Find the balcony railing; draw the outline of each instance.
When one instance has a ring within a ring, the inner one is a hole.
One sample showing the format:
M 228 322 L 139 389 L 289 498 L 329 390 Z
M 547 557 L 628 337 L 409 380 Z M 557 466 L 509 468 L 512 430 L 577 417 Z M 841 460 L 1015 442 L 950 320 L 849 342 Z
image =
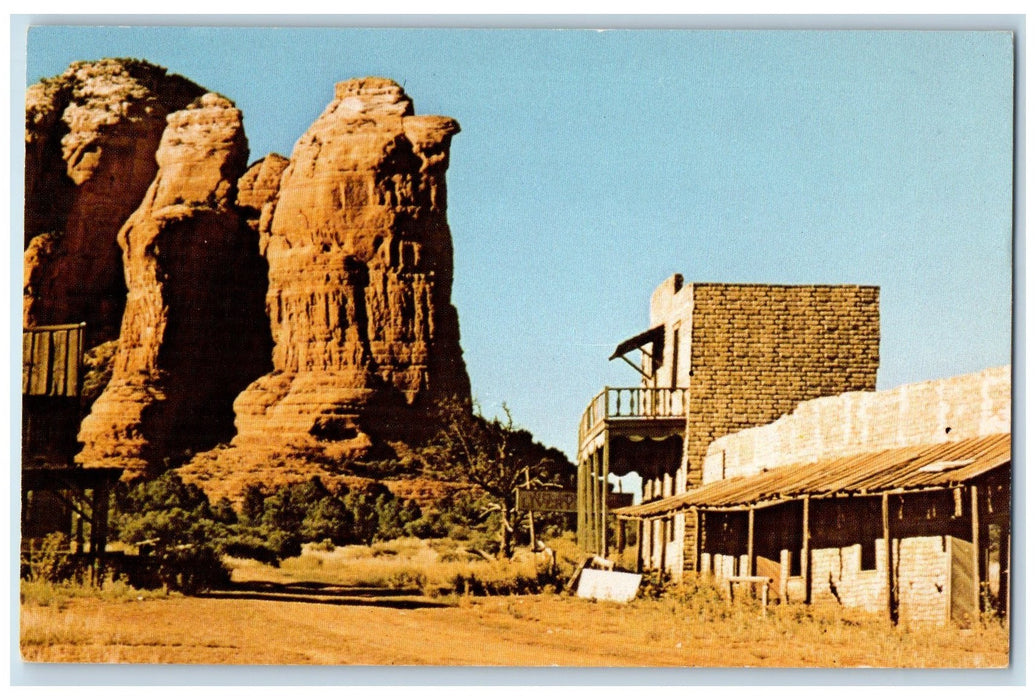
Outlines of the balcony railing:
M 661 388 L 639 387 L 613 388 L 607 387 L 593 398 L 582 416 L 579 434 L 580 442 L 593 431 L 598 424 L 610 419 L 654 419 L 679 418 L 686 415 L 687 388 Z

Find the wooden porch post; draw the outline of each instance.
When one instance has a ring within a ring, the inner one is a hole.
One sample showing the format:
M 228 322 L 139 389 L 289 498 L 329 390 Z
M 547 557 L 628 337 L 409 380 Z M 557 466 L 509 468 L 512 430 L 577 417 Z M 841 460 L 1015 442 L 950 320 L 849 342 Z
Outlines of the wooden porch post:
M 981 576 L 980 557 L 981 552 L 978 487 L 974 484 L 970 486 L 971 516 L 972 554 L 973 583 L 972 602 L 974 614 L 976 621 L 981 611 L 981 584 L 983 577 Z
M 661 533 L 660 540 L 659 584 L 663 582 L 665 578 L 666 558 L 666 551 L 668 543 L 668 519 L 663 516 L 660 520 L 661 527 L 660 528 Z
M 576 540 L 581 550 L 586 551 L 586 458 L 582 456 L 579 460 L 579 464 L 576 468 Z
M 589 491 L 589 510 L 586 514 L 586 551 L 598 554 L 597 545 L 597 511 L 598 505 L 597 470 L 597 446 L 589 457 L 589 478 L 585 486 Z
M 755 510 L 754 506 L 750 506 L 748 513 L 747 553 L 748 563 L 748 567 L 747 576 L 755 576 L 754 553 L 754 532 Z
M 805 592 L 805 603 L 810 605 L 812 597 L 811 592 L 812 582 L 811 559 L 810 540 L 809 511 L 810 499 L 808 495 L 803 499 L 803 507 L 802 558 L 801 566 L 803 575 Z
M 643 565 L 644 561 L 643 554 L 645 543 L 647 541 L 645 523 L 645 519 L 637 519 L 637 530 L 638 534 L 637 541 L 637 548 L 636 569 L 637 573 L 643 572 Z
M 886 585 L 887 589 L 886 602 L 887 611 L 890 619 L 895 624 L 898 620 L 898 614 L 895 601 L 895 580 L 893 562 L 893 549 L 890 522 L 889 497 L 888 493 L 883 493 L 881 502 L 882 518 L 882 533 L 884 544 L 886 567 Z
M 704 511 L 696 508 L 694 511 L 694 516 L 696 520 L 695 551 L 695 556 L 694 569 L 699 572 L 702 571 L 702 557 L 704 544 L 703 540 L 705 515 Z
M 601 542 L 600 546 L 601 556 L 606 558 L 608 554 L 608 535 L 607 514 L 608 510 L 607 503 L 609 464 L 609 449 L 610 437 L 607 430 L 604 431 L 604 444 L 602 450 L 601 471 L 602 475 L 601 482 L 601 528 L 600 530 Z
M 1010 571 L 1010 536 L 1009 523 L 1001 524 L 999 531 L 999 561 L 998 612 L 1003 615 L 1009 615 Z

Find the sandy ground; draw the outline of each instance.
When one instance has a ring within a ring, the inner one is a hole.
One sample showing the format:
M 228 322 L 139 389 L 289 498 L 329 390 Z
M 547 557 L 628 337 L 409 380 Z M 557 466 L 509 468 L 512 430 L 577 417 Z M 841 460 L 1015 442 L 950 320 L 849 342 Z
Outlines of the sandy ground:
M 362 591 L 291 595 L 253 591 L 210 597 L 108 602 L 87 598 L 73 599 L 63 606 L 22 605 L 21 650 L 25 661 L 246 664 L 497 665 L 526 666 L 781 666 L 814 667 L 896 666 L 999 667 L 1007 663 L 1007 632 L 961 631 L 911 634 L 906 639 L 874 633 L 855 639 L 852 629 L 817 630 L 805 636 L 778 625 L 697 623 L 682 610 L 668 611 L 656 601 L 639 601 L 626 606 L 559 596 L 526 596 L 461 599 L 450 604 L 418 597 L 378 596 Z

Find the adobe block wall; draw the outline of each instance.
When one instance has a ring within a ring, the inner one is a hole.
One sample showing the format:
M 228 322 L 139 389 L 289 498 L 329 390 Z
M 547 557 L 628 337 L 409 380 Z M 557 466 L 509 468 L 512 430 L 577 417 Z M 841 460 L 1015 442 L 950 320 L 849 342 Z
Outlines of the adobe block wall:
M 872 612 L 881 612 L 887 608 L 887 576 L 884 540 L 880 538 L 866 543 L 840 547 L 819 548 L 811 551 L 812 574 L 811 599 L 817 602 L 834 599 L 847 607 L 862 608 Z M 876 569 L 863 570 L 861 565 L 864 546 L 877 549 L 874 553 Z
M 897 561 L 899 614 L 900 621 L 945 623 L 948 619 L 950 587 L 949 582 L 949 557 L 944 536 L 905 537 L 899 541 Z
M 909 445 L 951 441 L 1011 431 L 1011 378 L 1010 365 L 966 375 L 906 385 L 882 392 L 855 392 L 812 400 L 799 404 L 792 413 L 766 425 L 748 429 L 716 439 L 708 448 L 704 462 L 704 483 L 736 476 L 750 475 L 782 465 L 811 462 L 824 458 Z
M 879 289 L 874 286 L 790 286 L 706 283 L 693 285 L 693 314 L 688 411 L 684 465 L 687 489 L 699 486 L 703 480 L 703 462 L 709 445 L 718 438 L 743 429 L 768 423 L 791 411 L 802 401 L 852 391 L 871 391 L 875 388 L 879 358 Z
M 650 327 L 665 325 L 662 364 L 656 371 L 652 380 L 643 380 L 644 385 L 658 387 L 688 387 L 690 383 L 690 369 L 692 333 L 692 324 L 694 320 L 694 285 L 684 286 L 682 275 L 675 274 L 658 286 L 652 294 L 650 302 Z

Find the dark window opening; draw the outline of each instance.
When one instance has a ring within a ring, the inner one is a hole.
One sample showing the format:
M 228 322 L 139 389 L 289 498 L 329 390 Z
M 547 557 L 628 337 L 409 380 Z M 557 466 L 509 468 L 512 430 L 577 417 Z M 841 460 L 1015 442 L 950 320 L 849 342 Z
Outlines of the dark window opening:
M 679 349 L 680 325 L 676 324 L 673 331 L 673 343 L 671 375 L 671 385 L 673 389 L 677 388 L 678 383 Z
M 876 559 L 877 541 L 870 542 L 864 542 L 861 546 L 861 557 L 860 570 L 863 571 L 877 570 Z

